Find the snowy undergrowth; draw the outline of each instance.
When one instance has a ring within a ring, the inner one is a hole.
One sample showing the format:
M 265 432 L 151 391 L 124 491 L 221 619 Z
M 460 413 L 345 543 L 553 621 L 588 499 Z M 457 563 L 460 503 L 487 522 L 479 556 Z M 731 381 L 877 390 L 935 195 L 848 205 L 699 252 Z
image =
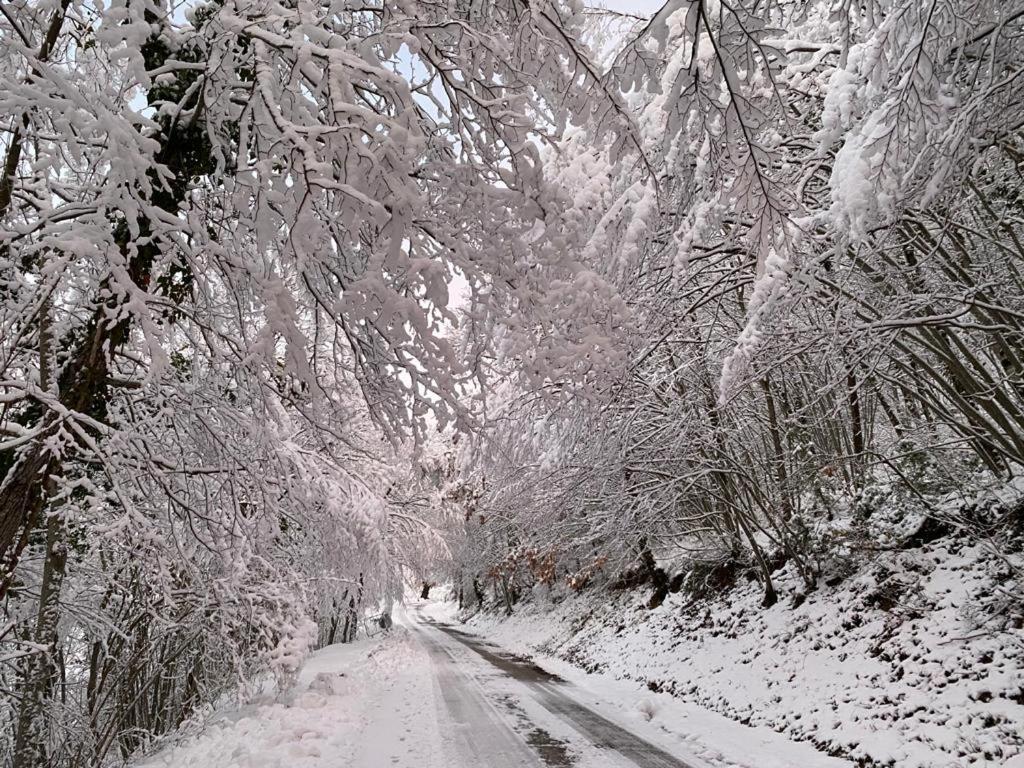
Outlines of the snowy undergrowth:
M 804 597 L 799 577 L 787 567 L 774 574 L 782 600 L 771 608 L 761 608 L 762 591 L 756 582 L 741 583 L 712 599 L 697 600 L 683 592 L 669 595 L 659 608 L 647 609 L 648 593 L 591 591 L 553 603 L 541 598 L 520 606 L 510 618 L 480 613 L 469 623 L 503 645 L 517 650 L 552 655 L 585 669 L 627 679 L 711 709 L 745 723 L 769 727 L 865 765 L 929 768 L 1002 764 L 1024 750 L 1024 632 L 1012 618 L 997 630 L 984 623 L 1002 594 L 1017 587 L 1007 580 L 1007 561 L 982 544 L 965 545 L 951 535 L 912 549 L 878 551 L 840 583 L 825 584 Z
M 355 764 L 404 768 L 438 768 L 443 765 L 436 719 L 424 714 L 420 703 L 432 700 L 433 692 L 430 668 L 424 649 L 405 628 L 397 628 L 387 637 L 344 645 L 332 645 L 312 655 L 303 666 L 296 684 L 289 691 L 237 710 L 230 707 L 179 733 L 175 742 L 140 764 L 138 768 L 322 768 Z M 388 734 L 376 733 L 382 722 L 387 723 Z

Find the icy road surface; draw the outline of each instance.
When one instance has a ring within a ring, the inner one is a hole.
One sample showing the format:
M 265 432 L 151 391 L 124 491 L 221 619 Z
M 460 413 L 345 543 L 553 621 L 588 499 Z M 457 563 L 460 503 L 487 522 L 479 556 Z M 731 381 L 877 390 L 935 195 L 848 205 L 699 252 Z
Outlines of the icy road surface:
M 285 694 L 268 694 L 263 700 L 239 710 L 226 709 L 179 735 L 143 765 L 166 768 L 726 768 L 850 768 L 850 763 L 822 755 L 809 745 L 793 743 L 771 730 L 747 727 L 663 694 L 653 694 L 636 685 L 589 675 L 564 665 L 554 674 L 458 628 L 440 603 L 415 604 L 397 613 L 398 626 L 387 636 L 326 648 L 313 655 L 303 667 L 296 685 Z
M 494 646 L 443 623 L 435 622 L 417 612 L 416 630 L 429 652 L 450 726 L 446 731 L 455 765 L 518 768 L 525 766 L 567 767 L 572 765 L 653 768 L 699 768 L 693 759 L 675 756 L 626 730 L 560 690 L 569 684 L 525 660 L 515 659 Z

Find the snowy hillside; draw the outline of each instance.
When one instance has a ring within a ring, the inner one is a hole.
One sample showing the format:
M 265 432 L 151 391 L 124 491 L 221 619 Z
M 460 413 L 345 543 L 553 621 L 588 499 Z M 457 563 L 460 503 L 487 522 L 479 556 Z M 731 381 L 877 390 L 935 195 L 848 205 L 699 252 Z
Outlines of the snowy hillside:
M 744 579 L 717 597 L 702 599 L 682 591 L 669 594 L 658 608 L 647 608 L 650 591 L 588 592 L 551 601 L 544 597 L 517 605 L 512 617 L 479 612 L 468 621 L 471 627 L 518 651 L 555 656 L 589 671 L 625 678 L 751 724 L 769 726 L 795 738 L 811 741 L 824 751 L 857 759 L 860 764 L 914 768 L 997 765 L 1024 751 L 1024 626 L 1021 615 L 991 615 L 1010 572 L 1002 557 L 988 553 L 983 545 L 965 545 L 950 536 L 912 549 L 876 552 L 854 573 L 834 586 L 824 585 L 804 597 L 800 578 L 786 567 L 776 574 L 781 599 L 774 607 L 762 608 L 759 585 Z

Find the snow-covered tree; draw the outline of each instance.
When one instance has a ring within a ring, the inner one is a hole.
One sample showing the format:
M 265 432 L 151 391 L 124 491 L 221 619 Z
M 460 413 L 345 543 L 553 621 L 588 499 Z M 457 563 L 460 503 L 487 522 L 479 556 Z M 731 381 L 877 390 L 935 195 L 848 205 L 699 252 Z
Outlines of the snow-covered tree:
M 0 713 L 17 767 L 96 764 L 135 752 L 216 695 L 268 665 L 286 678 L 317 634 L 310 619 L 356 621 L 361 605 L 394 597 L 400 563 L 415 558 L 417 505 L 397 492 L 405 441 L 422 441 L 429 429 L 472 421 L 489 329 L 550 327 L 545 298 L 554 284 L 558 304 L 583 301 L 590 286 L 558 228 L 563 200 L 541 173 L 539 146 L 555 139 L 570 116 L 600 108 L 618 141 L 629 141 L 631 124 L 577 42 L 573 9 L 552 3 L 400 3 L 216 2 L 175 5 L 133 0 L 93 4 L 70 1 L 4 5 L 0 28 L 0 151 L 0 587 L 5 688 L 18 689 Z M 547 361 L 575 377 L 591 342 L 582 313 L 577 328 L 558 330 L 558 343 L 571 349 Z
M 902 488 L 927 510 L 926 495 L 980 469 L 1003 476 L 1024 464 L 1019 346 L 1022 289 L 1018 218 L 1021 84 L 1018 64 L 1024 9 L 1020 3 L 922 0 L 729 2 L 673 1 L 623 37 L 604 79 L 628 95 L 643 140 L 646 162 L 623 157 L 601 137 L 601 123 L 580 125 L 547 170 L 570 194 L 590 236 L 580 255 L 623 307 L 605 373 L 586 401 L 570 391 L 569 404 L 536 400 L 534 382 L 512 383 L 491 431 L 493 445 L 465 460 L 489 479 L 484 502 L 508 514 L 514 549 L 556 539 L 564 578 L 576 581 L 591 560 L 617 565 L 643 557 L 645 546 L 702 560 L 749 562 L 763 582 L 767 602 L 775 599 L 771 576 L 776 553 L 795 564 L 810 589 L 830 554 L 816 530 L 836 512 L 856 505 L 867 487 Z

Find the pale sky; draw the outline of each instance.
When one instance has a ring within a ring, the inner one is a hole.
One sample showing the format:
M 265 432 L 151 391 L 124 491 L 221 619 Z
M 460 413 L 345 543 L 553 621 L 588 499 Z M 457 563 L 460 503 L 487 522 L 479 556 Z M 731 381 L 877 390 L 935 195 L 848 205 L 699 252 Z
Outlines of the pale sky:
M 602 5 L 610 10 L 628 13 L 633 13 L 641 15 L 653 14 L 656 11 L 664 4 L 664 0 L 605 0 L 602 2 L 599 0 L 593 5 Z

